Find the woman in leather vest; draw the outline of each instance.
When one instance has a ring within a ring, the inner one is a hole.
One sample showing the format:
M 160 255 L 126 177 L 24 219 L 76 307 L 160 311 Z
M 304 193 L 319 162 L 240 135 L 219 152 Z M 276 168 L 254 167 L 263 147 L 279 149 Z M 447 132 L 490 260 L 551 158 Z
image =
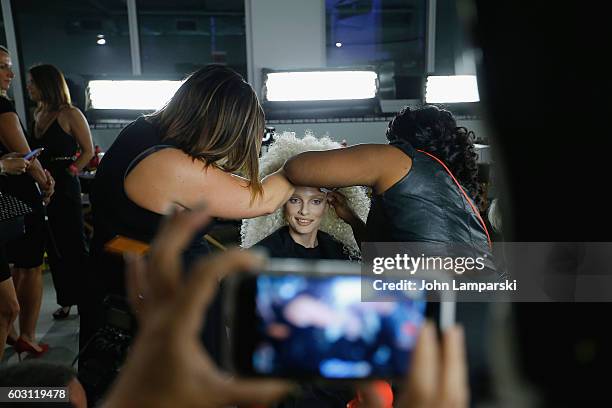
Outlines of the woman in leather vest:
M 476 155 L 469 131 L 462 127 L 458 127 L 451 113 L 433 106 L 425 106 L 418 109 L 405 108 L 389 124 L 386 134 L 389 144 L 364 144 L 328 151 L 303 153 L 292 158 L 285 165 L 286 175 L 293 184 L 320 187 L 343 187 L 355 185 L 370 186 L 373 190 L 372 204 L 366 226 L 366 241 L 449 243 L 468 245 L 488 253 L 489 247 L 488 233 L 477 209 L 480 195 L 477 179 Z

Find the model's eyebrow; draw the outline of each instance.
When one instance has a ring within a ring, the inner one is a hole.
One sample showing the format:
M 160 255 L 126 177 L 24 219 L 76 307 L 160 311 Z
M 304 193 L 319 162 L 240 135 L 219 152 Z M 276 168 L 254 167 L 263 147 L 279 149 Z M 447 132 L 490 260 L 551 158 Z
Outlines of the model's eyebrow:
M 309 197 L 311 199 L 323 199 L 327 196 L 326 195 L 322 193 L 320 194 L 316 194 Z

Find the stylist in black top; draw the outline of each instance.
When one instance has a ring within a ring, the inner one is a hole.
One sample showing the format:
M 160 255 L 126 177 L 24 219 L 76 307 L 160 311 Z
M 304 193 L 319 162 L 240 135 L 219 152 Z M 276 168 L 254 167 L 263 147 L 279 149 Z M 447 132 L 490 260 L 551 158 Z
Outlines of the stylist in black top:
M 56 319 L 62 319 L 68 316 L 72 305 L 78 304 L 78 298 L 82 288 L 81 282 L 86 263 L 86 250 L 80 186 L 78 174 L 93 157 L 93 142 L 87 121 L 78 108 L 72 106 L 70 94 L 63 74 L 53 65 L 44 64 L 32 67 L 29 71 L 27 88 L 31 99 L 37 103 L 33 133 L 29 140 L 33 149 L 40 147 L 45 149 L 39 157 L 43 166 L 49 170 L 56 182 L 54 199 L 50 203 L 47 210 L 52 237 L 47 241 L 47 251 L 58 303 L 61 307 L 52 315 Z
M 155 234 L 162 217 L 173 210 L 186 210 L 205 204 L 210 216 L 231 219 L 249 218 L 273 212 L 285 202 L 293 192 L 293 187 L 280 171 L 259 181 L 258 157 L 264 130 L 264 113 L 253 90 L 238 73 L 226 67 L 213 65 L 201 69 L 187 78 L 166 106 L 148 116 L 139 119 L 129 125 L 121 132 L 100 163 L 92 188 L 91 197 L 94 221 L 94 234 L 91 247 L 95 276 L 90 281 L 97 296 L 91 296 L 99 310 L 101 299 L 108 294 L 125 295 L 122 259 L 105 252 L 104 245 L 118 235 L 150 243 Z M 206 243 L 198 235 L 191 244 L 187 255 L 188 261 L 209 251 Z M 96 329 L 95 319 L 81 316 L 82 341 Z M 208 347 L 212 348 L 215 342 L 209 337 Z M 239 171 L 244 177 L 234 174 Z

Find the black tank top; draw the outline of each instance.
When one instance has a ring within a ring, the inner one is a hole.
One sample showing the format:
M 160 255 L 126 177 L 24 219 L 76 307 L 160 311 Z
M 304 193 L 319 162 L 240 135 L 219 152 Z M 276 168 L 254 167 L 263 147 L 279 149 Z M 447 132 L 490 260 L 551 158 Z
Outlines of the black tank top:
M 41 137 L 33 137 L 29 138 L 29 143 L 32 149 L 42 147 L 45 149 L 38 158 L 44 168 L 49 168 L 52 172 L 56 169 L 66 169 L 75 159 L 76 153 L 78 149 L 78 145 L 74 137 L 63 130 L 59 124 L 57 117 Z
M 132 169 L 143 159 L 153 153 L 162 149 L 176 147 L 170 142 L 163 142 L 156 126 L 150 123 L 141 117 L 124 128 L 104 156 L 97 170 L 95 179 L 92 186 L 91 199 L 94 224 L 94 236 L 92 242 L 92 253 L 102 254 L 104 244 L 117 235 L 120 235 L 146 242 L 151 242 L 156 233 L 163 216 L 139 206 L 129 199 L 124 189 L 124 180 Z M 192 243 L 188 252 L 195 256 L 207 253 L 211 250 L 202 237 L 209 227 L 198 235 Z
M 398 141 L 390 144 L 401 150 L 412 159 L 412 167 L 403 178 L 382 194 L 373 196 L 372 203 L 366 226 L 368 241 L 373 242 L 420 242 L 466 244 L 488 252 L 488 241 L 485 231 L 475 213 L 453 180 L 442 165 L 429 156 L 415 150 L 408 142 Z
M 28 173 L 17 176 L 0 176 L 0 190 L 26 203 L 38 214 L 42 214 L 43 209 L 41 193 L 39 191 L 34 180 Z M 0 115 L 7 113 L 11 113 L 17 116 L 16 111 L 11 101 L 4 96 L 0 96 Z M 0 142 L 0 157 L 7 153 L 11 153 L 10 149 Z M 18 118 L 22 130 L 27 139 L 27 132 L 20 119 Z

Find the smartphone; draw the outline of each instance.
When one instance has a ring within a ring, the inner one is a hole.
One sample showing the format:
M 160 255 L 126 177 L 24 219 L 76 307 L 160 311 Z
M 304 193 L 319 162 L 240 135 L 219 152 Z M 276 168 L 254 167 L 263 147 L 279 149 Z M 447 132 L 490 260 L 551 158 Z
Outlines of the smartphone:
M 354 262 L 340 261 L 311 261 L 295 259 L 272 259 L 265 270 L 232 276 L 225 283 L 224 308 L 229 329 L 229 340 L 224 351 L 224 366 L 242 376 L 253 377 L 280 377 L 303 381 L 372 379 L 377 378 L 394 379 L 403 378 L 409 369 L 409 363 L 420 329 L 427 317 L 448 326 L 454 318 L 454 302 L 441 297 L 439 302 L 428 301 L 430 294 L 413 291 L 399 292 L 387 302 L 361 302 L 362 278 L 360 265 Z
M 32 150 L 23 157 L 26 160 L 30 160 L 37 157 L 41 154 L 44 149 L 43 147 Z

